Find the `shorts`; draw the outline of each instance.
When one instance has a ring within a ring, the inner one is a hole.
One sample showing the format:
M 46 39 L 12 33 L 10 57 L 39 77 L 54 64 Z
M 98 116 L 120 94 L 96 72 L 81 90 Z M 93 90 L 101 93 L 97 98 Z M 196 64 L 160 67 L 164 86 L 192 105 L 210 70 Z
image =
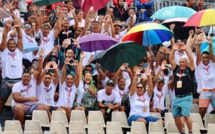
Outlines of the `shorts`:
M 2 81 L 0 87 L 0 98 L 8 98 L 12 92 L 12 89 L 8 87 L 8 85 L 4 82 L 6 81 Z
M 25 115 L 32 115 L 32 112 L 37 109 L 37 108 L 40 103 L 37 103 L 31 106 L 28 106 L 23 104 L 26 110 Z M 15 104 L 12 108 L 13 112 L 14 110 Z
M 193 97 L 192 95 L 187 95 L 187 96 L 179 98 L 175 96 L 173 100 L 172 107 L 172 113 L 173 117 L 182 117 L 180 116 L 190 117 L 190 113 L 192 105 Z
M 159 119 L 159 118 L 151 116 L 145 117 L 143 117 L 139 115 L 132 115 L 132 116 L 128 118 L 128 123 L 130 127 L 133 121 L 136 121 L 140 118 L 145 119 L 147 123 L 148 126 L 149 124 L 149 122 L 155 122 L 161 119 Z
M 50 112 L 55 111 L 60 107 L 57 107 L 51 106 L 49 110 Z
M 199 98 L 199 107 L 203 108 L 207 108 L 211 102 L 212 105 L 214 109 L 215 105 L 215 90 L 207 91 L 203 91 L 205 90 L 201 91 Z

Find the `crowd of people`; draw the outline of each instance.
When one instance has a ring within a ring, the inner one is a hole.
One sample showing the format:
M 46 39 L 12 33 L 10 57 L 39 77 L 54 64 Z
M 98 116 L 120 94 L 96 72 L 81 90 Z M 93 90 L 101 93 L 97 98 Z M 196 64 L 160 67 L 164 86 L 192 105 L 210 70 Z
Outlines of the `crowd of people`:
M 150 17 L 153 13 L 152 9 L 154 2 L 153 0 L 135 0 L 136 8 L 129 7 L 132 1 L 118 0 L 114 1 L 115 7 L 105 7 L 95 13 L 92 6 L 86 15 L 79 7 L 73 7 L 73 2 L 69 0 L 64 2 L 64 6 L 59 4 L 53 11 L 50 6 L 37 7 L 35 4 L 31 3 L 27 6 L 28 12 L 21 18 L 17 0 L 13 0 L 10 2 L 0 0 L 0 6 L 11 12 L 12 16 L 1 21 L 3 29 L 1 47 L 1 72 L 0 101 L 0 113 L 2 113 L 5 104 L 8 98 L 12 93 L 13 98 L 12 103 L 12 108 L 14 115 L 14 119 L 19 120 L 23 126 L 25 114 L 32 114 L 32 110 L 46 110 L 50 118 L 52 110 L 64 110 L 69 121 L 71 114 L 71 110 L 84 110 L 87 117 L 90 110 L 101 110 L 104 117 L 110 116 L 112 111 L 124 111 L 128 118 L 129 125 L 134 121 L 144 122 L 146 125 L 150 122 L 161 122 L 163 125 L 163 120 L 150 116 L 150 112 L 158 112 L 163 116 L 165 112 L 171 112 L 174 118 L 180 133 L 184 134 L 183 124 L 186 123 L 191 134 L 192 132 L 192 121 L 190 118 L 190 111 L 193 103 L 198 103 L 202 119 L 207 111 L 211 112 L 215 106 L 215 59 L 213 51 L 213 30 L 209 35 L 207 31 L 203 31 L 200 26 L 186 31 L 188 36 L 179 40 L 173 37 L 169 42 L 170 45 L 166 45 L 158 44 L 154 46 L 146 47 L 147 53 L 147 57 L 143 57 L 142 62 L 129 69 L 129 63 L 125 63 L 119 68 L 117 72 L 111 72 L 103 68 L 99 63 L 93 64 L 92 60 L 95 55 L 91 53 L 82 51 L 78 41 L 81 37 L 96 33 L 101 33 L 113 37 L 116 41 L 121 42 L 122 37 L 134 26 L 139 23 L 153 21 L 160 24 L 163 20 L 151 20 Z M 197 11 L 205 9 L 204 0 L 188 0 L 183 6 L 195 9 Z M 39 50 L 24 53 L 24 43 L 31 43 L 39 45 Z M 171 102 L 171 108 L 167 111 L 165 108 L 165 101 L 166 95 L 169 95 Z M 201 52 L 201 44 L 206 41 L 209 45 L 209 51 Z M 181 37 L 179 33 L 175 30 L 176 24 L 171 24 L 168 28 L 174 32 L 176 37 Z M 208 108 L 211 103 L 212 107 Z

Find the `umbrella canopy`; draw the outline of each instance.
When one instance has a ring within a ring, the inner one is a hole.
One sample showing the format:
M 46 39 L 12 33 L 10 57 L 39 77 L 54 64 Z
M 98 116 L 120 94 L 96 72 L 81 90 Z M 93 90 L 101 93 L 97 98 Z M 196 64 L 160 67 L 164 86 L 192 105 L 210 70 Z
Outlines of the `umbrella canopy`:
M 201 45 L 201 49 L 200 47 L 201 51 L 201 53 L 207 51 L 205 52 L 209 52 L 209 44 L 207 42 L 203 42 Z M 213 51 L 214 56 L 215 54 L 215 37 L 212 41 Z
M 80 38 L 78 41 L 80 43 L 81 49 L 82 51 L 87 52 L 92 52 L 101 50 L 105 50 L 109 48 L 113 45 L 117 43 L 118 43 L 115 39 L 111 37 L 104 34 L 88 34 L 90 35 L 86 35 Z
M 0 8 L 0 19 L 7 18 L 11 16 L 12 14 L 7 10 L 3 8 Z
M 214 25 L 215 23 L 215 10 L 213 9 L 208 9 L 200 11 L 195 14 L 186 22 L 184 26 L 194 26 L 201 27 L 201 26 Z
M 112 72 L 116 72 L 120 67 L 123 63 L 129 63 L 129 67 L 131 68 L 136 65 L 139 65 L 142 60 L 146 55 L 147 57 L 146 51 L 144 46 L 136 44 L 137 43 L 131 42 L 121 42 L 123 43 L 119 43 L 107 50 L 107 51 L 101 59 L 101 66 L 105 69 Z
M 184 23 L 188 21 L 188 19 L 186 18 L 170 18 L 172 19 L 168 19 L 163 22 L 162 23 L 162 24 L 171 23 L 180 22 L 184 22 Z
M 108 4 L 109 0 L 83 0 L 82 3 L 81 9 L 82 9 L 85 14 L 87 14 L 88 10 L 89 12 L 90 7 L 93 7 L 94 12 L 98 11 L 98 10 L 103 8 Z
M 62 2 L 65 0 L 33 0 L 33 3 L 36 3 L 37 6 L 47 6 L 57 2 Z
M 91 63 L 96 63 L 96 62 L 100 63 L 101 59 L 107 51 L 108 50 L 103 50 L 103 51 L 94 56 L 94 57 Z
M 173 36 L 173 34 L 169 29 L 162 25 L 157 23 L 141 23 L 132 28 L 122 39 L 123 42 L 128 41 L 133 41 L 139 44 L 143 44 L 144 46 L 148 46 L 160 44 L 166 41 L 169 41 Z
M 164 20 L 172 18 L 185 18 L 189 19 L 192 15 L 196 13 L 196 11 L 190 8 L 182 6 L 169 6 L 171 7 L 166 7 L 159 10 L 152 15 L 151 18 L 156 19 Z
M 27 53 L 32 51 L 39 50 L 39 46 L 36 44 L 23 42 L 24 49 L 23 53 Z

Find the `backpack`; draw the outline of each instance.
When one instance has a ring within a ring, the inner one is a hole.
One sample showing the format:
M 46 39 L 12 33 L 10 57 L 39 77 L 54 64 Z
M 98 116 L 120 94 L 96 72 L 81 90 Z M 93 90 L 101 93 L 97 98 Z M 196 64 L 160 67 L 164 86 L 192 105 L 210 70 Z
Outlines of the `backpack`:
M 188 77 L 192 83 L 192 93 L 195 94 L 197 93 L 197 86 L 198 86 L 195 75 L 194 76 L 193 78 L 191 77 L 190 72 L 188 68 L 187 67 L 185 72 Z M 180 70 L 179 66 L 176 71 L 177 72 L 181 71 Z

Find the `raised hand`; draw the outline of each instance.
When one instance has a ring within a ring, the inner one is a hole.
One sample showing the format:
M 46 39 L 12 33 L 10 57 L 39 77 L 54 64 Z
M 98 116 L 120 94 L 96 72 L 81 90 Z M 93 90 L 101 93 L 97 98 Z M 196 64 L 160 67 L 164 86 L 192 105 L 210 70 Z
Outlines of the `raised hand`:
M 8 8 L 11 12 L 12 11 L 15 9 L 15 6 L 13 6 L 13 1 L 9 2 L 8 3 Z
M 45 69 L 45 70 L 49 70 L 52 63 L 50 62 L 46 64 Z
M 161 64 L 161 69 L 163 70 L 167 69 L 166 64 L 164 61 L 164 59 Z
M 82 52 L 80 54 L 80 58 L 83 59 L 87 56 Z
M 184 52 L 187 48 L 187 46 L 182 42 L 179 43 L 180 47 L 180 50 L 184 50 Z
M 14 27 L 17 28 L 21 27 L 20 22 L 20 20 L 16 19 L 14 19 Z
M 97 62 L 96 63 L 96 69 L 99 69 L 100 68 L 100 64 Z
M 52 61 L 52 65 L 54 69 L 58 69 L 58 64 L 57 66 L 56 62 Z
M 174 43 L 173 50 L 179 50 L 179 43 L 175 44 Z
M 190 30 L 189 33 L 190 36 L 193 36 L 194 32 L 194 30 Z
M 207 38 L 208 42 L 207 40 L 208 44 L 212 44 L 212 39 L 214 38 L 211 37 Z
M 145 72 L 146 76 L 151 76 L 151 70 L 150 70 L 147 68 L 145 68 Z
M 136 76 L 139 76 L 141 73 L 141 69 L 137 69 L 135 73 Z
M 122 71 L 126 69 L 127 68 L 129 64 L 128 63 L 124 63 L 120 68 L 121 71 L 122 69 Z

